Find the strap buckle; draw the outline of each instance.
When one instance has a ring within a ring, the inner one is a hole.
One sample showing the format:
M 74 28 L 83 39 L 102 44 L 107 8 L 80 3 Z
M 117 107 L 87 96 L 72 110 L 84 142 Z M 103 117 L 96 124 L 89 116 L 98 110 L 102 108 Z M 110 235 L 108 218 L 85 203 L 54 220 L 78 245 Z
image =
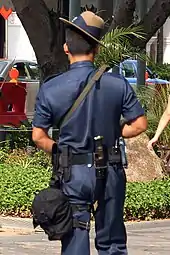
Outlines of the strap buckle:
M 82 228 L 89 231 L 90 229 L 90 224 L 91 226 L 90 222 L 86 222 L 78 221 L 79 223 L 80 228 Z
M 109 167 L 106 166 L 104 167 L 96 167 L 96 178 L 99 179 L 106 179 L 107 169 Z
M 121 163 L 121 155 L 120 148 L 118 147 L 112 147 L 109 151 L 108 156 L 108 160 L 110 165 L 114 164 L 118 164 Z
M 80 221 L 77 219 L 73 219 L 73 227 L 76 228 L 80 228 L 85 230 L 90 231 L 90 226 L 91 226 L 90 222 L 86 222 Z

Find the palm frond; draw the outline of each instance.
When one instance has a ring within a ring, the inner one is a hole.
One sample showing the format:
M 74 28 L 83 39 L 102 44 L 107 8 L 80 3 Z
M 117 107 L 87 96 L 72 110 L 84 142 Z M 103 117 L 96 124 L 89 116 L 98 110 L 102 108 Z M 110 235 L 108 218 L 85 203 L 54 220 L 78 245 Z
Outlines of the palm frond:
M 113 45 L 116 41 L 117 43 L 121 42 L 124 42 L 125 38 L 130 40 L 132 36 L 133 36 L 139 39 L 145 39 L 144 34 L 145 36 L 145 34 L 140 26 L 135 27 L 131 26 L 130 26 L 126 28 L 122 27 L 122 28 L 117 27 L 113 30 L 105 35 L 105 36 L 102 41 L 107 47 L 107 43 L 110 43 L 110 41 Z
M 138 49 L 133 47 L 132 44 L 132 38 L 136 37 L 137 38 L 142 39 L 140 40 L 144 39 L 144 34 L 141 27 L 138 27 L 130 26 L 127 28 L 116 28 L 112 31 L 106 34 L 102 41 L 102 42 L 106 47 L 105 49 L 104 47 L 100 49 L 100 53 L 96 56 L 96 58 L 95 62 L 98 67 L 102 64 L 106 64 L 110 66 L 111 68 L 113 67 L 125 59 L 130 58 L 135 58 L 140 56 L 141 59 L 146 59 L 146 56 Z

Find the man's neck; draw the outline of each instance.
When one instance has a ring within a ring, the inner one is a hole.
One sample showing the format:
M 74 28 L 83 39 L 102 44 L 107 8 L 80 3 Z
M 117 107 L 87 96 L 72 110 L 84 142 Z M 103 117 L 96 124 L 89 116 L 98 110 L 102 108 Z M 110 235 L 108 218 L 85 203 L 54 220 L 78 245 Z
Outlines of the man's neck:
M 90 55 L 86 55 L 78 56 L 80 55 L 74 56 L 69 56 L 70 64 L 72 64 L 76 62 L 85 61 L 95 62 L 94 61 L 94 57 L 91 53 Z

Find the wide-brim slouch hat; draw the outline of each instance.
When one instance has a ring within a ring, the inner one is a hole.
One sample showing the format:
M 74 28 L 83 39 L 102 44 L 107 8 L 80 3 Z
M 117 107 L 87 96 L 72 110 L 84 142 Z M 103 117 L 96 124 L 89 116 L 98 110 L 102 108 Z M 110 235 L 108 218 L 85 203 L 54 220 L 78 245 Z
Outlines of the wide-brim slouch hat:
M 77 33 L 79 32 L 83 33 L 97 43 L 105 47 L 105 45 L 100 41 L 101 39 L 102 32 L 104 28 L 105 23 L 103 19 L 94 13 L 89 11 L 84 11 L 80 16 L 76 17 L 71 21 L 68 20 L 61 17 L 59 19 L 64 22 L 67 26 L 68 27 L 76 29 Z

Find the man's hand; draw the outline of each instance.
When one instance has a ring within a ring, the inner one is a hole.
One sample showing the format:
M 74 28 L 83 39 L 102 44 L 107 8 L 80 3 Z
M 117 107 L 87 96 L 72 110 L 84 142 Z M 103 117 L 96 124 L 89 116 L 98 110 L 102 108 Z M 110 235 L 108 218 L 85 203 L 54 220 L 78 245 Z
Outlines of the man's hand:
M 138 117 L 138 118 L 127 125 L 128 124 L 125 124 L 122 130 L 122 136 L 125 138 L 130 138 L 135 137 L 142 133 L 146 131 L 147 127 L 147 118 L 144 116 L 140 116 L 142 117 Z
M 47 130 L 40 128 L 34 127 L 33 130 L 32 135 L 32 139 L 39 149 L 41 149 L 46 152 L 49 153 L 53 152 L 52 151 L 52 147 L 55 142 L 48 136 L 48 134 Z

